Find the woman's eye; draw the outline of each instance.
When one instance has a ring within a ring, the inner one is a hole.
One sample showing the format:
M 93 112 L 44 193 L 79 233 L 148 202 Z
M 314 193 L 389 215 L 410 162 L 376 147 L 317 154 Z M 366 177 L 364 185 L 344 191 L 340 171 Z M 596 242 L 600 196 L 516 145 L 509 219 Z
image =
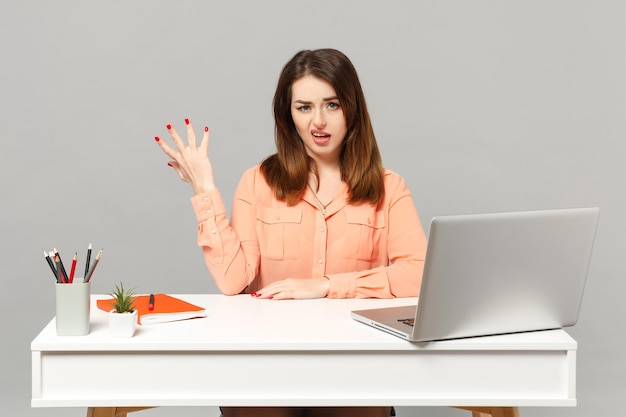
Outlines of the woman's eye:
M 328 103 L 327 107 L 332 110 L 337 109 L 340 107 L 339 103 L 338 103 L 330 102 L 332 103 Z
M 297 108 L 300 111 L 308 111 L 310 110 L 310 106 L 306 105 L 301 105 L 301 106 Z

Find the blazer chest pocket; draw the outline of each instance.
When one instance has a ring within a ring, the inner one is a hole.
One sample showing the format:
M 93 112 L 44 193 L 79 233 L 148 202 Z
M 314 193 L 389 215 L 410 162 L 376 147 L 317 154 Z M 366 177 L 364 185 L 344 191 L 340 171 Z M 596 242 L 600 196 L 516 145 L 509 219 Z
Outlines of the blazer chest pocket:
M 346 207 L 345 211 L 346 215 L 346 231 L 344 253 L 345 257 L 351 259 L 357 259 L 363 261 L 371 261 L 379 256 L 380 243 L 385 229 L 385 220 L 383 212 L 378 212 L 373 209 L 366 209 L 350 207 Z
M 293 207 L 281 207 L 277 208 L 263 207 L 258 207 L 256 215 L 257 221 L 257 231 L 259 239 L 259 244 L 261 252 L 261 256 L 270 259 L 278 260 L 287 259 L 294 259 L 299 256 L 302 214 L 302 209 Z

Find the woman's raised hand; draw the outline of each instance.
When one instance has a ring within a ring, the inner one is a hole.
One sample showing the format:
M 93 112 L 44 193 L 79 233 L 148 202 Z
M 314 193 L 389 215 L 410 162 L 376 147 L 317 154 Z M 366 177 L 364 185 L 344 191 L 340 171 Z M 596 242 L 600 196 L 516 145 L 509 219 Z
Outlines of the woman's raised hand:
M 175 145 L 175 148 L 170 147 L 164 140 L 157 136 L 154 138 L 164 152 L 173 160 L 168 163 L 169 166 L 173 167 L 181 179 L 192 186 L 195 194 L 201 194 L 215 188 L 215 183 L 212 165 L 208 156 L 209 132 L 208 127 L 205 127 L 203 136 L 199 146 L 198 146 L 191 122 L 187 119 L 185 119 L 187 131 L 188 145 L 183 141 L 173 126 L 169 124 L 167 126 L 168 131 Z

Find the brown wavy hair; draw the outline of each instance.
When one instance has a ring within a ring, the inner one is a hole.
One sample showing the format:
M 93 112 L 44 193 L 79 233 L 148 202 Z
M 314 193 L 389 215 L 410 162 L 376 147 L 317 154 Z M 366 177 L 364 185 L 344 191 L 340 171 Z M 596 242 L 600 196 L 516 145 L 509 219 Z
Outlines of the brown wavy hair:
M 334 49 L 301 50 L 284 66 L 280 75 L 273 101 L 273 107 L 275 122 L 275 139 L 277 152 L 264 160 L 261 165 L 261 172 L 279 200 L 287 201 L 288 205 L 295 205 L 301 198 L 305 191 L 310 173 L 317 174 L 315 165 L 298 134 L 291 115 L 292 85 L 297 80 L 305 76 L 313 76 L 329 83 L 336 92 L 346 120 L 347 132 L 340 154 L 340 165 L 342 180 L 348 184 L 350 203 L 368 202 L 375 204 L 382 200 L 384 194 L 383 171 L 382 161 L 370 119 L 361 85 L 356 70 L 350 60 L 342 53 Z

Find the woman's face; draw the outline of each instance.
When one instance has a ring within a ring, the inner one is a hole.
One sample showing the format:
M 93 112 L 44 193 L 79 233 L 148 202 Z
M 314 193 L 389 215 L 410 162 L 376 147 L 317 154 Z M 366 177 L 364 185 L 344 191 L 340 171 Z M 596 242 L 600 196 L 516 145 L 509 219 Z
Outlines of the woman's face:
M 298 133 L 304 144 L 309 155 L 316 161 L 334 163 L 339 161 L 342 144 L 347 133 L 347 128 L 343 110 L 333 87 L 327 82 L 312 76 L 305 76 L 295 81 L 292 86 L 291 115 Z

